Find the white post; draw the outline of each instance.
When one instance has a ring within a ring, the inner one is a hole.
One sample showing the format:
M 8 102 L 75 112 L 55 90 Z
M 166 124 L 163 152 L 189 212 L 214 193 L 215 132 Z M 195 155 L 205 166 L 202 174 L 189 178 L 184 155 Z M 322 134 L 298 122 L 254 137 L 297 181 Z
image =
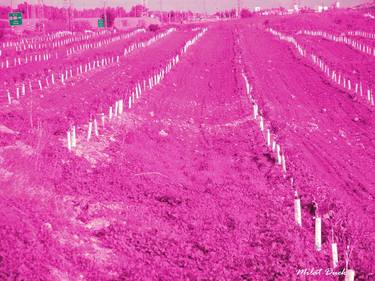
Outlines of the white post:
M 123 101 L 121 98 L 121 101 L 120 99 L 118 104 L 119 106 L 119 110 L 118 111 L 119 115 L 122 115 L 123 111 Z
M 73 144 L 70 146 L 75 147 L 76 147 L 76 130 L 74 125 L 72 128 L 72 140 L 71 144 Z
M 117 118 L 118 114 L 118 101 L 115 102 L 115 107 L 114 116 L 116 116 Z
M 253 108 L 254 112 L 254 118 L 256 121 L 258 114 L 258 108 L 257 104 L 254 104 Z
M 300 198 L 298 198 L 298 194 L 296 190 L 295 195 L 294 205 L 295 209 L 295 223 L 296 221 L 297 225 L 302 226 L 302 222 L 301 209 L 301 205 Z
M 8 100 L 8 104 L 11 104 L 12 102 L 11 96 L 9 91 L 7 91 Z
M 113 110 L 111 105 L 109 108 L 109 120 L 112 120 L 113 114 Z
M 261 131 L 263 132 L 264 130 L 264 123 L 263 118 L 264 117 L 260 116 L 260 123 L 259 123 Z
M 94 128 L 95 136 L 98 137 L 99 135 L 97 121 L 98 120 L 94 119 Z
M 90 120 L 88 128 L 87 140 L 88 142 L 91 138 L 92 130 L 92 123 Z
M 105 117 L 104 113 L 101 113 L 101 121 L 102 127 L 104 130 L 105 124 Z
M 320 217 L 316 217 L 315 220 L 315 242 L 316 250 L 319 251 L 321 250 L 321 219 Z
M 281 158 L 280 149 L 280 145 L 277 144 L 276 146 L 277 158 L 277 164 L 280 165 L 281 165 Z
M 271 145 L 271 138 L 270 129 L 267 129 L 267 146 L 270 147 Z
M 67 146 L 69 151 L 71 151 L 72 146 L 71 143 L 71 134 L 69 130 L 67 133 Z
M 333 268 L 336 268 L 338 264 L 338 256 L 337 243 L 332 243 L 331 247 L 332 249 L 332 262 Z
M 283 173 L 286 174 L 287 170 L 286 168 L 286 164 L 285 155 L 284 154 L 281 156 L 282 164 Z
M 355 273 L 356 272 L 352 269 L 350 269 L 346 271 L 345 281 L 354 281 Z

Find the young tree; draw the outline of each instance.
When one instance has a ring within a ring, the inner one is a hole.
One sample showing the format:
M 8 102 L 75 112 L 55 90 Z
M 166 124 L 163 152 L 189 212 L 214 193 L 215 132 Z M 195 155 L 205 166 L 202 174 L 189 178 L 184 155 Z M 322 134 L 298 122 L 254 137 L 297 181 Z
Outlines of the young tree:
M 243 18 L 248 18 L 252 16 L 252 13 L 247 9 L 242 9 L 240 13 L 240 17 Z
M 148 9 L 142 5 L 136 5 L 132 7 L 129 13 L 129 16 L 132 17 L 141 17 L 142 15 L 147 13 L 148 11 Z
M 107 16 L 104 16 L 104 12 L 101 16 L 101 17 L 104 21 L 106 17 L 106 27 L 113 27 L 116 15 L 115 17 L 115 15 L 113 11 L 111 10 L 107 10 L 105 15 Z

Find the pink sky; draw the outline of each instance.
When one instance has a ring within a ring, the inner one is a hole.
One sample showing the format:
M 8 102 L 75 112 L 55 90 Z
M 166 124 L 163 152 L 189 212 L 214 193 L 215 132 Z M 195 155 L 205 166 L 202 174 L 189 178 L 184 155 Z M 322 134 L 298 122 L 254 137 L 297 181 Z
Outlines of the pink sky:
M 159 10 L 160 6 L 160 3 L 162 3 L 163 10 L 181 10 L 204 11 L 205 5 L 208 12 L 213 12 L 218 10 L 229 9 L 236 6 L 237 0 L 147 0 L 148 7 L 152 10 Z M 276 7 L 280 6 L 291 7 L 294 0 L 241 0 L 242 5 L 251 8 L 258 6 L 265 8 Z M 80 9 L 83 8 L 89 8 L 102 6 L 104 0 L 71 0 L 73 6 Z M 135 4 L 143 2 L 139 0 L 107 0 L 107 5 L 112 6 L 125 6 L 126 10 Z M 325 5 L 329 5 L 335 1 L 333 0 L 300 0 L 301 5 L 305 5 L 313 7 L 319 6 L 322 1 Z M 341 6 L 351 6 L 361 3 L 370 2 L 365 0 L 340 0 Z M 60 6 L 63 4 L 64 0 L 44 0 L 45 4 Z M 0 5 L 10 5 L 11 2 L 16 3 L 24 2 L 26 0 L 0 0 Z M 38 0 L 29 0 L 30 3 L 36 3 Z

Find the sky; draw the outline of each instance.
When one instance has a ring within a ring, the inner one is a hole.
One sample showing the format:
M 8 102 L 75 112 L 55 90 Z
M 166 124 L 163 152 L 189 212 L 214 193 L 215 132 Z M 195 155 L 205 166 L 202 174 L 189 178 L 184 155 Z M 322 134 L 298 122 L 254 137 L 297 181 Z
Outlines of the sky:
M 148 8 L 152 10 L 160 10 L 160 6 L 164 10 L 190 10 L 194 12 L 204 12 L 206 8 L 209 13 L 236 7 L 237 3 L 237 0 L 146 0 Z M 303 7 L 304 6 L 316 7 L 322 3 L 328 6 L 336 0 L 240 0 L 242 6 L 253 9 L 256 5 L 262 8 L 267 8 L 283 6 L 288 8 L 292 7 L 294 1 L 299 1 Z M 102 7 L 105 0 L 71 0 L 73 6 L 78 9 L 98 7 Z M 106 0 L 108 6 L 124 6 L 127 11 L 134 5 L 143 3 L 141 0 Z M 361 3 L 372 2 L 368 0 L 340 0 L 341 7 L 344 7 L 356 5 Z M 0 5 L 10 6 L 11 1 L 15 7 L 19 3 L 27 0 L 0 0 Z M 64 0 L 43 0 L 46 5 L 63 6 Z M 38 0 L 28 0 L 30 4 L 35 4 Z

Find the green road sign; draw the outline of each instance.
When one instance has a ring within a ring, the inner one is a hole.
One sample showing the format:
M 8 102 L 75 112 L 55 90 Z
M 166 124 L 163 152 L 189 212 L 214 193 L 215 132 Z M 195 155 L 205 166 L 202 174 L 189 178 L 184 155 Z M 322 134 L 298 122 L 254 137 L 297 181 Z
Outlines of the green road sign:
M 104 19 L 98 19 L 98 28 L 104 28 Z
M 15 26 L 22 25 L 22 13 L 20 12 L 13 12 L 8 14 L 10 26 Z

